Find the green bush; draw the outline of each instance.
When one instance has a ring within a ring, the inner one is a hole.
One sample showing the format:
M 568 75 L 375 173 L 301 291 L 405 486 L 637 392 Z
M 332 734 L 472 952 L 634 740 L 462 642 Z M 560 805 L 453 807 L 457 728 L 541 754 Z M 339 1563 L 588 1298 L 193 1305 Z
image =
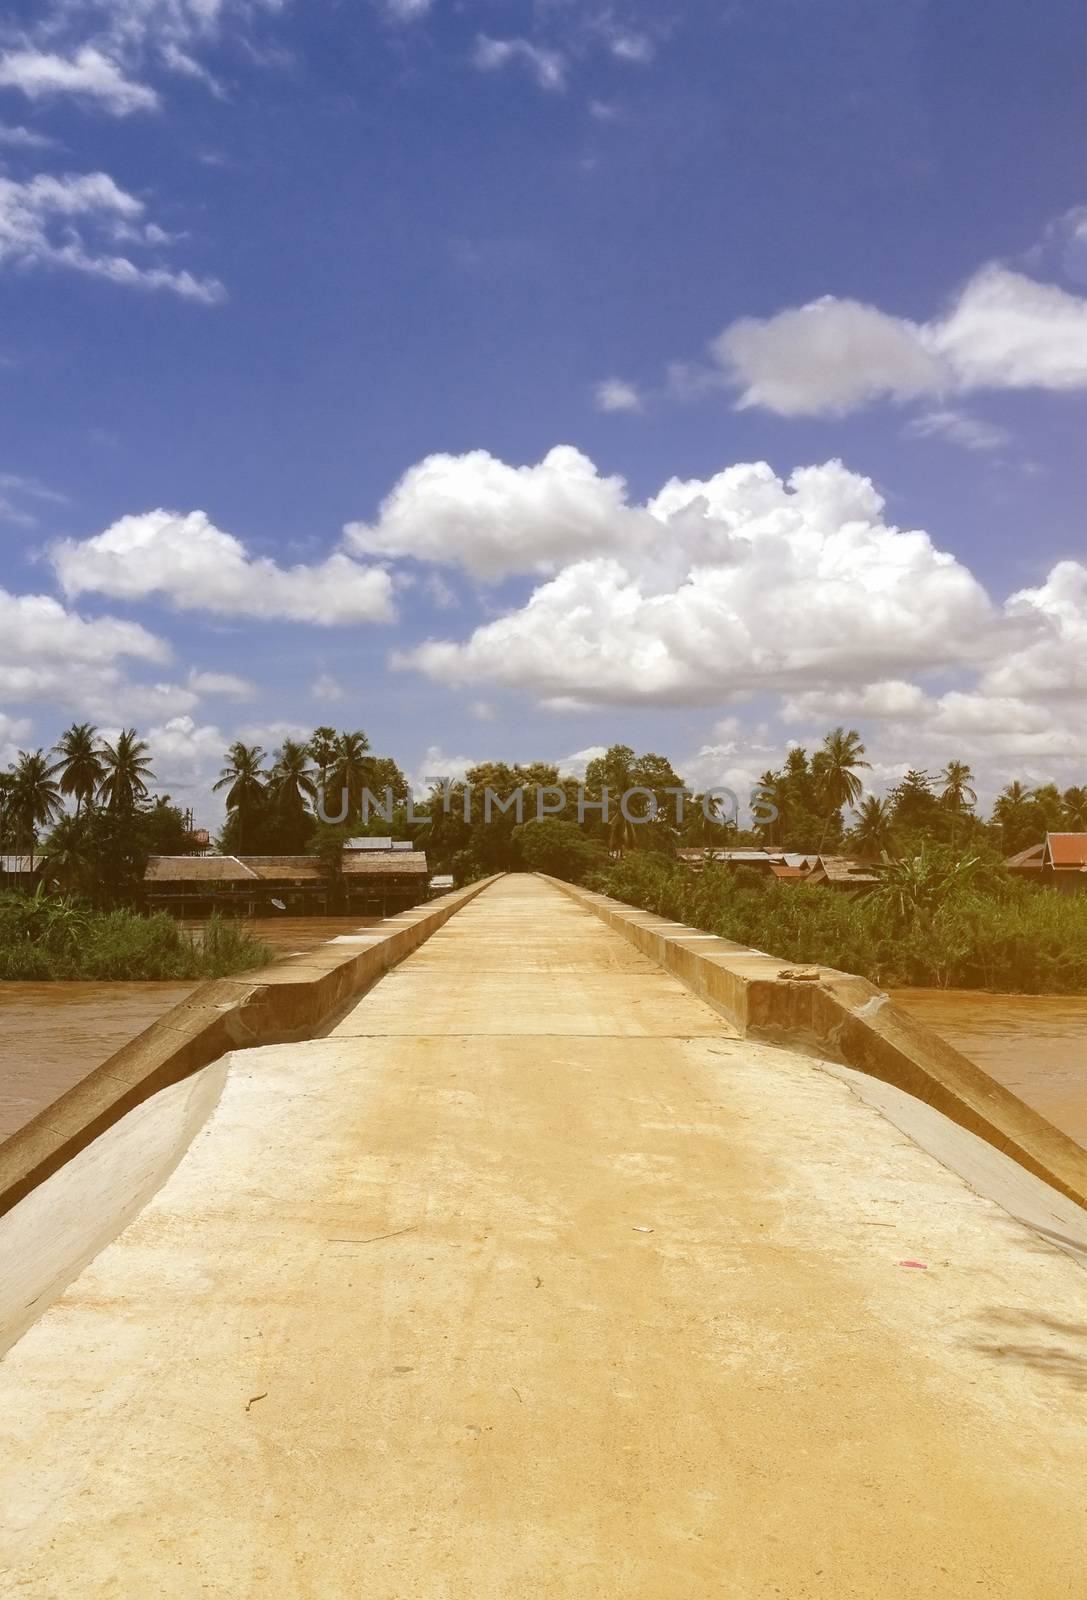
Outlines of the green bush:
M 884 987 L 915 986 L 956 987 L 1027 993 L 1081 993 L 1087 990 L 1087 895 L 1065 895 L 1023 884 L 987 870 L 961 882 L 956 874 L 936 893 L 926 881 L 915 906 L 896 884 L 861 895 L 816 886 L 746 883 L 732 869 L 710 864 L 698 873 L 659 857 L 635 852 L 590 877 L 589 888 L 790 961 L 818 963 L 863 976 Z
M 212 916 L 200 935 L 192 935 L 166 914 L 144 917 L 127 910 L 95 911 L 70 898 L 0 894 L 0 979 L 34 981 L 57 979 L 94 981 L 207 979 L 257 967 L 272 959 L 268 947 L 237 925 Z

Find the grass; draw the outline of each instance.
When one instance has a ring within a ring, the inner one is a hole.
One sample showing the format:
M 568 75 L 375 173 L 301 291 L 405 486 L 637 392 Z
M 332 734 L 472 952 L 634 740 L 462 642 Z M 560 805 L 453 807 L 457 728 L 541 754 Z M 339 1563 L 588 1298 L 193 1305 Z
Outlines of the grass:
M 983 887 L 974 882 L 952 887 L 935 905 L 903 906 L 881 890 L 858 896 L 824 888 L 752 882 L 743 871 L 711 865 L 696 873 L 666 858 L 633 853 L 591 877 L 589 887 L 639 907 L 796 962 L 818 963 L 863 976 L 883 987 L 928 986 L 1039 994 L 1081 994 L 1087 991 L 1087 894 L 1066 894 L 992 877 Z
M 216 978 L 266 965 L 273 957 L 269 947 L 234 924 L 213 916 L 199 936 L 189 933 L 165 913 L 145 917 L 128 910 L 94 911 L 71 899 L 7 894 L 0 895 L 0 980 L 165 981 Z

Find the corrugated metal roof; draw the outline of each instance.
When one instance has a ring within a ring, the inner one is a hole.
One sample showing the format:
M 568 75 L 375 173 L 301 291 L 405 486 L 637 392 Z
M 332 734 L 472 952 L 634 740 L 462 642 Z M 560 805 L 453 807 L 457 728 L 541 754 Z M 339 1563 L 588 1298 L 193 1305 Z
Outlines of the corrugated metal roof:
M 796 867 L 786 864 L 771 863 L 771 873 L 777 879 L 787 881 L 801 881 L 809 876 L 807 869 Z
M 1019 852 L 1006 860 L 1006 865 L 1010 870 L 1042 869 L 1046 845 L 1044 841 Z
M 825 873 L 828 881 L 838 883 L 875 883 L 879 881 L 879 875 L 873 871 L 871 865 L 852 858 L 825 855 L 819 857 L 819 865 Z
M 1048 833 L 1046 843 L 1050 860 L 1055 869 L 1078 869 L 1087 867 L 1087 833 Z

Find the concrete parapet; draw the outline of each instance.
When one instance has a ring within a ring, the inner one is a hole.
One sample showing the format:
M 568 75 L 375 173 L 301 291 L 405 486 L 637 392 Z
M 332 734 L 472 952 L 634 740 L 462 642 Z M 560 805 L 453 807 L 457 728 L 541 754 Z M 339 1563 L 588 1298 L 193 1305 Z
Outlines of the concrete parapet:
M 161 1090 L 188 1077 L 231 1050 L 310 1038 L 387 970 L 401 961 L 493 880 L 488 878 L 359 932 L 358 943 L 338 942 L 235 978 L 207 982 L 108 1059 L 0 1146 L 0 1215 L 4 1214 L 123 1116 Z
M 911 1094 L 994 1146 L 1080 1205 L 1087 1205 L 1087 1152 L 922 1023 L 909 1016 L 867 980 L 826 967 L 791 963 L 729 940 L 704 933 L 554 878 L 547 880 L 594 913 L 726 1017 L 742 1035 L 786 1044 L 858 1070 Z

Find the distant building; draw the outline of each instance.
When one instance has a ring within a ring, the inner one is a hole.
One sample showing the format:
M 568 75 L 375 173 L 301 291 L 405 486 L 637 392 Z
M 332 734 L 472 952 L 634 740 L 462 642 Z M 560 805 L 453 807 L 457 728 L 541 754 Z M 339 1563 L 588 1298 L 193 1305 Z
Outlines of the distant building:
M 813 885 L 823 885 L 837 889 L 851 889 L 868 890 L 880 882 L 880 876 L 872 863 L 846 857 L 820 855 L 807 880 Z
M 38 853 L 33 856 L 22 854 L 0 854 L 0 890 L 20 890 L 33 893 L 39 881 L 45 864 L 44 857 Z
M 250 916 L 288 912 L 297 915 L 353 914 L 380 916 L 415 905 L 427 896 L 427 866 L 425 852 L 415 850 L 409 841 L 350 841 L 344 850 L 339 875 L 317 857 L 306 855 L 150 856 L 144 875 L 144 897 L 149 910 L 168 910 L 179 916 L 203 916 L 217 910 L 229 914 Z
M 1087 832 L 1061 833 L 1047 833 L 1043 841 L 1007 859 L 1006 865 L 1013 874 L 1024 879 L 1065 892 L 1082 892 L 1087 890 Z

